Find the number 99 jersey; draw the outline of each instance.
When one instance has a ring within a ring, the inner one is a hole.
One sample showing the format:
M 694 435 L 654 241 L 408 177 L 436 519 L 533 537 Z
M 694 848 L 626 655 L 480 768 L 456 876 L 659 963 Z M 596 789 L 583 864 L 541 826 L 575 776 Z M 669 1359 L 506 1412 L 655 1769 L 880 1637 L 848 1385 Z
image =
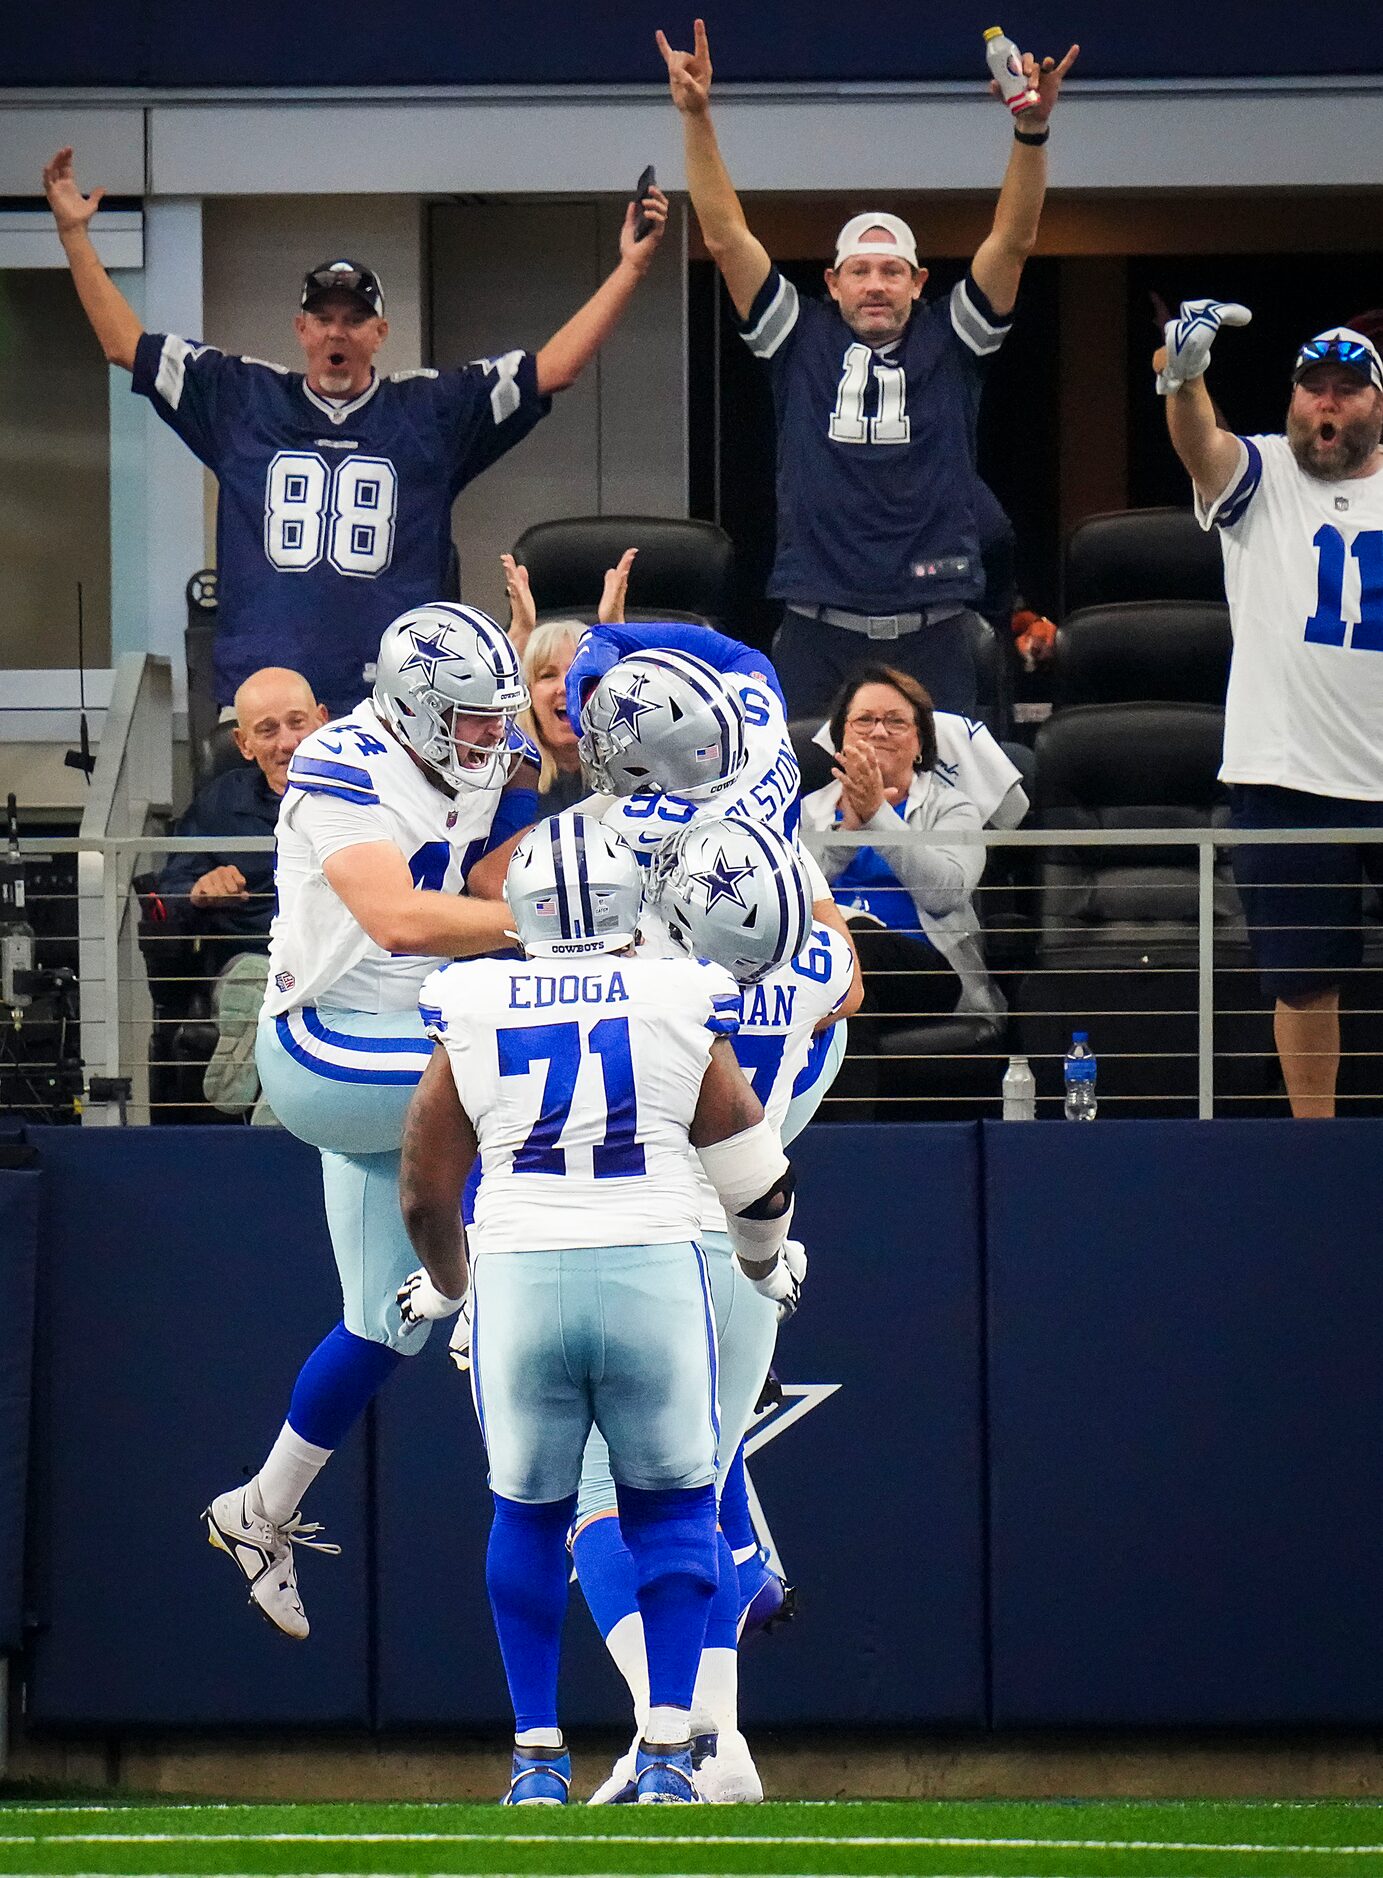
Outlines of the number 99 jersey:
M 724 673 L 723 683 L 735 690 L 744 705 L 746 720 L 746 761 L 740 776 L 708 801 L 696 801 L 674 794 L 644 793 L 614 800 L 600 819 L 633 848 L 641 863 L 647 866 L 660 845 L 699 814 L 733 816 L 772 828 L 795 841 L 800 818 L 800 770 L 791 743 L 782 704 L 770 685 L 750 674 Z
M 689 1131 L 715 1037 L 734 1035 L 739 1023 L 739 989 L 724 968 L 683 958 L 649 958 L 628 953 L 570 961 L 536 958 L 519 962 L 488 959 L 451 963 L 424 983 L 419 1003 L 427 1033 L 445 1048 L 463 1109 L 476 1131 L 483 1169 L 473 1211 L 478 1252 L 675 1243 L 697 1237 L 701 1211 Z

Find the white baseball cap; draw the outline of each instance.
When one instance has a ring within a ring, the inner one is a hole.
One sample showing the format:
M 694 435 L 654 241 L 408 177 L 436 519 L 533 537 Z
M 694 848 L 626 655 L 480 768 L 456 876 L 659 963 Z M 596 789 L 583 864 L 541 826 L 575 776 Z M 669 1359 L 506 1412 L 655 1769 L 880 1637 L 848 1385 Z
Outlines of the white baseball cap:
M 844 260 L 857 255 L 885 255 L 902 259 L 915 270 L 919 265 L 913 231 L 901 218 L 885 212 L 867 212 L 853 217 L 842 227 L 837 238 L 833 268 L 838 270 Z M 892 240 L 865 240 L 866 233 L 876 229 L 886 229 Z
M 1294 385 L 1307 372 L 1318 364 L 1331 363 L 1342 364 L 1376 389 L 1383 390 L 1383 357 L 1366 335 L 1352 328 L 1340 326 L 1316 335 L 1302 346 L 1295 360 L 1292 376 Z

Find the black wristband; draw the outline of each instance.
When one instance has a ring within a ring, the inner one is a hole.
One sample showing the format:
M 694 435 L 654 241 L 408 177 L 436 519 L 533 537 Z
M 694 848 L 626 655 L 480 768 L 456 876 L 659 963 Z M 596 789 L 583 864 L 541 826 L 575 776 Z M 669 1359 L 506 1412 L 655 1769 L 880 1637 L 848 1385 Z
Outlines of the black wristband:
M 1016 141 L 1022 144 L 1033 146 L 1040 146 L 1045 144 L 1050 136 L 1050 125 L 1045 125 L 1040 131 L 1035 133 L 1026 133 L 1019 127 L 1015 125 L 1014 134 Z

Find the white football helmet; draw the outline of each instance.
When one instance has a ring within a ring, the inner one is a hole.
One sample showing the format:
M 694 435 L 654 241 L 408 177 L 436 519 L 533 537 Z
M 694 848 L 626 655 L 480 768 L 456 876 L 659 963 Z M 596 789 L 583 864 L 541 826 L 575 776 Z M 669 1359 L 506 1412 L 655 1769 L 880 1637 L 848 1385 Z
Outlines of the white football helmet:
M 509 743 L 514 717 L 530 703 L 518 656 L 503 630 L 488 615 L 473 607 L 439 601 L 408 611 L 387 627 L 380 644 L 373 695 L 375 709 L 394 734 L 449 785 L 485 788 L 506 779 L 514 759 Z M 455 738 L 454 726 L 457 715 L 494 717 L 497 733 L 496 741 L 480 743 Z
M 796 845 L 769 827 L 728 815 L 695 819 L 664 845 L 654 860 L 648 896 L 662 916 L 675 943 L 689 955 L 725 966 L 741 984 L 753 984 L 794 957 L 806 946 L 812 923 L 812 889 Z
M 603 675 L 582 708 L 581 757 L 596 790 L 624 798 L 650 789 L 702 801 L 719 793 L 739 774 L 746 760 L 746 721 L 742 699 L 714 668 L 689 653 L 661 649 L 632 652 Z
M 539 823 L 524 835 L 513 852 L 502 891 L 514 918 L 515 935 L 528 955 L 565 958 L 618 951 L 634 942 L 643 898 L 643 871 L 633 850 L 608 828 L 574 810 Z

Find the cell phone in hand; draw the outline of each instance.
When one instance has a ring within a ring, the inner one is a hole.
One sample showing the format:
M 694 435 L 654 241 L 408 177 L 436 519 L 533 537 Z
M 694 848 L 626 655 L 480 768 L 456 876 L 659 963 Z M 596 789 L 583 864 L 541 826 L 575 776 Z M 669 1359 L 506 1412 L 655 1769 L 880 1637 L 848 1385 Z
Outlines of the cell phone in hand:
M 636 216 L 633 233 L 636 241 L 640 241 L 646 238 L 654 226 L 653 222 L 643 211 L 641 206 L 643 198 L 650 188 L 656 184 L 656 173 L 654 165 L 650 164 L 641 172 L 637 182 L 633 198 L 636 210 Z

